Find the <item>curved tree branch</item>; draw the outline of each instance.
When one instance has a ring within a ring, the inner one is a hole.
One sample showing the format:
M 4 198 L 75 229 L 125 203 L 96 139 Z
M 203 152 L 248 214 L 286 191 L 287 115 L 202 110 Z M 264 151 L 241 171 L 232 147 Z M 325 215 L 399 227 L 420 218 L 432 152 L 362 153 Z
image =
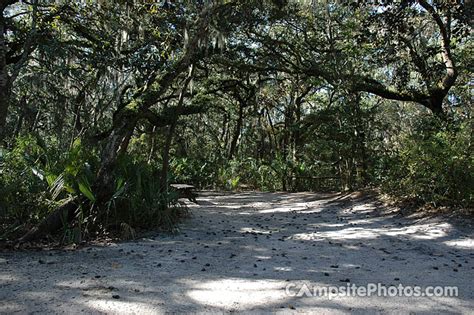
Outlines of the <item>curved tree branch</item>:
M 449 90 L 454 84 L 457 78 L 457 70 L 453 59 L 451 53 L 451 47 L 449 29 L 449 25 L 448 27 L 443 23 L 442 19 L 434 7 L 425 0 L 418 0 L 419 4 L 427 11 L 428 11 L 434 20 L 437 25 L 441 35 L 441 42 L 442 40 L 441 49 L 442 47 L 441 53 L 446 70 L 446 74 L 441 83 L 441 87 L 446 96 Z M 450 22 L 448 19 L 448 23 Z

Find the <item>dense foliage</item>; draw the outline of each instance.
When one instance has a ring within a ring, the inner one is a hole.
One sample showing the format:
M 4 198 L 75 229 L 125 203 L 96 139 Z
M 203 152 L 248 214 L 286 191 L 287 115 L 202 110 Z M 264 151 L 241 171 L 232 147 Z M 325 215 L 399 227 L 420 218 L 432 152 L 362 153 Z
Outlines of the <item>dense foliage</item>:
M 203 189 L 228 189 L 344 191 L 376 186 L 392 196 L 437 206 L 472 207 L 474 199 L 472 93 L 473 43 L 469 21 L 472 11 L 471 1 L 393 1 L 385 5 L 313 1 L 45 1 L 0 0 L 0 239 L 22 238 L 27 241 L 61 229 L 63 240 L 72 241 L 114 230 L 130 237 L 136 228 L 172 227 L 183 211 L 169 185 L 173 182 L 188 183 Z

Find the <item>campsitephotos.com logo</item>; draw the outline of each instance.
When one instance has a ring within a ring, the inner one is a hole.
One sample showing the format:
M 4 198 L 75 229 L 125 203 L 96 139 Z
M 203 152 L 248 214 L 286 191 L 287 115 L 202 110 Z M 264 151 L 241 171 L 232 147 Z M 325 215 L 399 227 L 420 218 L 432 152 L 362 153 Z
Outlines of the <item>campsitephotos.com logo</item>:
M 312 286 L 305 284 L 289 283 L 285 288 L 285 292 L 287 296 L 296 297 L 324 297 L 330 299 L 341 297 L 368 297 L 372 296 L 385 297 L 456 297 L 460 294 L 457 286 L 428 286 L 424 287 L 418 286 L 406 286 L 402 284 L 387 286 L 380 283 L 370 283 L 364 286 L 358 286 L 353 283 L 348 283 L 344 286 Z

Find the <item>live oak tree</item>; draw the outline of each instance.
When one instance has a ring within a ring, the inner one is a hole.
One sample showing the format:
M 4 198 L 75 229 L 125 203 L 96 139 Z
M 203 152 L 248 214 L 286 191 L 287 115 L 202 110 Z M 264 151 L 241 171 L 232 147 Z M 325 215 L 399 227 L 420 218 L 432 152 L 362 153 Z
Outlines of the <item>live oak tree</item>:
M 253 65 L 255 70 L 270 69 L 292 73 L 299 73 L 318 78 L 323 78 L 333 85 L 343 85 L 347 90 L 368 92 L 386 99 L 418 103 L 429 109 L 437 115 L 443 116 L 442 104 L 456 81 L 458 74 L 453 46 L 465 44 L 469 37 L 469 10 L 470 2 L 429 2 L 423 1 L 395 1 L 389 5 L 366 4 L 361 3 L 344 5 L 324 5 L 318 2 L 301 7 L 291 1 L 273 11 L 268 12 L 266 18 L 253 16 L 259 23 L 251 25 L 247 31 L 247 42 L 257 41 L 263 49 L 258 55 L 258 64 Z M 262 15 L 266 12 L 255 11 L 254 15 Z M 266 19 L 271 24 L 263 24 Z
M 402 1 L 398 4 L 374 8 L 370 8 L 366 22 L 362 24 L 367 30 L 361 34 L 361 39 L 358 44 L 364 46 L 369 46 L 367 53 L 378 57 L 373 59 L 380 63 L 385 61 L 392 71 L 392 86 L 384 85 L 384 80 L 363 76 L 354 81 L 354 89 L 368 92 L 389 99 L 419 103 L 438 115 L 443 115 L 443 103 L 458 77 L 458 72 L 453 49 L 467 40 L 469 30 L 467 7 L 460 2 L 439 1 L 431 2 L 423 0 L 417 1 Z M 376 51 L 379 47 L 383 47 L 384 52 L 380 53 Z
M 195 21 L 186 25 L 187 21 L 183 21 L 185 28 L 181 29 L 183 35 L 185 39 L 180 46 L 176 46 L 168 53 L 171 58 L 147 78 L 147 85 L 139 88 L 132 96 L 128 103 L 121 108 L 115 113 L 111 131 L 107 137 L 105 146 L 101 155 L 101 162 L 97 177 L 96 187 L 100 194 L 99 201 L 105 201 L 111 196 L 113 183 L 113 170 L 118 154 L 126 150 L 131 136 L 139 120 L 144 118 L 154 125 L 170 124 L 169 137 L 170 142 L 178 116 L 187 113 L 187 109 L 183 105 L 185 93 L 192 77 L 192 68 L 199 58 L 203 58 L 207 41 L 211 34 L 211 21 L 219 16 L 220 11 L 226 11 L 233 3 L 205 6 L 195 14 Z M 157 104 L 159 99 L 165 96 L 165 92 L 170 88 L 174 81 L 188 71 L 190 72 L 181 85 L 177 105 L 173 108 L 167 108 L 166 112 L 174 116 L 163 119 L 150 110 L 152 106 Z M 165 181 L 167 170 L 167 158 L 165 155 L 161 179 Z M 194 112 L 195 108 L 190 108 L 190 113 Z
M 121 65 L 117 71 L 122 76 L 132 71 L 126 67 L 135 67 L 140 65 L 122 65 L 122 58 L 139 58 L 156 57 L 152 54 L 159 53 L 158 58 L 149 60 L 142 68 L 137 68 L 141 72 L 131 73 L 134 79 L 127 82 L 115 104 L 111 126 L 95 139 L 102 139 L 103 143 L 100 153 L 100 161 L 92 188 L 97 193 L 94 197 L 95 206 L 99 216 L 103 215 L 102 211 L 114 193 L 116 175 L 115 171 L 117 159 L 125 153 L 136 128 L 140 121 L 146 121 L 156 127 L 169 126 L 167 141 L 162 155 L 163 163 L 161 173 L 162 187 L 160 191 L 166 192 L 167 185 L 168 153 L 175 127 L 179 116 L 198 112 L 203 109 L 192 106 L 184 106 L 187 89 L 192 77 L 192 66 L 207 54 L 207 46 L 213 31 L 211 23 L 213 19 L 220 18 L 221 12 L 227 13 L 233 2 L 211 5 L 186 6 L 189 15 L 184 15 L 184 8 L 179 6 L 156 7 L 146 4 L 135 6 L 124 5 L 121 9 L 135 17 L 143 13 L 143 20 L 122 30 L 110 28 L 112 23 L 119 22 L 123 17 L 120 13 L 102 3 L 97 10 L 109 9 L 117 15 L 110 16 L 108 21 L 90 16 L 90 23 L 98 23 L 102 29 L 93 24 L 88 28 L 76 21 L 80 15 L 64 18 L 60 21 L 73 31 L 75 40 L 83 40 L 83 44 L 93 48 L 93 52 L 102 54 L 102 58 L 109 55 L 110 60 L 98 65 L 102 69 Z M 66 218 L 60 220 L 54 219 L 57 224 L 51 224 L 51 220 L 47 220 L 53 230 L 61 221 L 68 220 L 73 216 L 69 210 L 74 208 L 67 204 Z M 98 35 L 109 37 L 112 42 L 104 42 L 99 46 Z M 56 218 L 65 214 L 61 208 L 52 215 Z M 83 14 L 94 6 L 79 8 Z M 128 37 L 135 36 L 134 40 L 130 39 L 123 44 L 123 36 Z M 176 104 L 167 106 L 175 98 Z M 117 38 L 112 32 L 118 33 L 121 37 Z M 28 239 L 36 235 L 29 233 Z M 175 89 L 180 90 L 177 95 Z M 167 105 L 160 109 L 162 104 Z M 158 108 L 158 112 L 152 108 Z M 180 83 L 182 77 L 184 81 Z
M 0 64 L 0 131 L 4 148 L 0 152 L 0 215 L 5 208 L 9 222 L 33 222 L 37 225 L 22 240 L 31 240 L 66 225 L 85 234 L 125 223 L 145 227 L 171 222 L 166 216 L 175 214 L 166 207 L 175 199 L 168 189 L 170 181 L 187 182 L 203 188 L 237 188 L 241 186 L 264 190 L 350 190 L 370 186 L 385 187 L 399 195 L 419 197 L 426 201 L 466 205 L 472 200 L 468 192 L 473 178 L 464 172 L 472 167 L 468 152 L 472 145 L 469 130 L 472 108 L 469 84 L 472 66 L 469 18 L 470 2 L 396 1 L 383 5 L 371 5 L 362 2 L 217 0 L 213 1 L 1 1 Z M 462 178 L 464 186 L 450 178 Z

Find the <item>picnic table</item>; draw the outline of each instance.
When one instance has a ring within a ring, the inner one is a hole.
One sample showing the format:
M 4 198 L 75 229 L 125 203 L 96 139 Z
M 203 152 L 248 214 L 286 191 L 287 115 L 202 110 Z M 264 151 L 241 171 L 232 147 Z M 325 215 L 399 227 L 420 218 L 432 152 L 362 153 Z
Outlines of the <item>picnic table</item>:
M 171 188 L 178 193 L 178 198 L 186 198 L 192 202 L 197 203 L 196 198 L 198 196 L 193 185 L 185 184 L 175 183 L 170 185 Z

